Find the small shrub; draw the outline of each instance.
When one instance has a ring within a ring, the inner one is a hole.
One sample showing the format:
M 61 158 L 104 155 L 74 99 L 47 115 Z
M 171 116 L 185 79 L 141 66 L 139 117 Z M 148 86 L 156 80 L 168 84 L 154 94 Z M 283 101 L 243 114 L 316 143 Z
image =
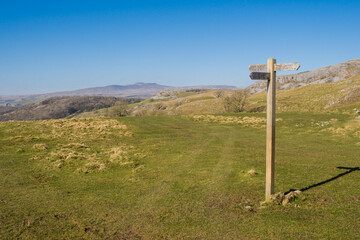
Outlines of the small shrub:
M 164 110 L 168 107 L 166 106 L 162 103 L 158 103 L 154 105 L 155 110 Z
M 234 113 L 243 112 L 248 101 L 248 92 L 244 90 L 238 90 L 240 91 L 236 91 L 230 96 L 225 97 L 223 103 L 225 111 L 229 113 Z
M 134 116 L 143 116 L 147 115 L 147 111 L 143 108 L 139 108 L 141 109 L 138 109 L 135 111 L 133 113 Z
M 119 100 L 121 101 L 116 102 L 114 106 L 108 109 L 108 114 L 106 114 L 110 117 L 123 117 L 129 115 L 129 112 L 128 105 L 125 101 Z
M 225 93 L 224 94 L 224 90 L 219 90 L 215 91 L 215 93 L 214 97 L 216 98 L 220 98 L 223 97 Z

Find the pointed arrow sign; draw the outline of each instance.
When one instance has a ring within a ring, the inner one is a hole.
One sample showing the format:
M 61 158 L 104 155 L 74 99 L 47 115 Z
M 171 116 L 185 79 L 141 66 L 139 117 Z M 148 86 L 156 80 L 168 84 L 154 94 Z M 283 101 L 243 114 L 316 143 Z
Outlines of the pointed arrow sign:
M 270 78 L 270 73 L 266 72 L 251 72 L 250 74 L 250 78 L 253 80 L 269 80 Z
M 295 71 L 299 69 L 300 67 L 301 66 L 297 63 L 284 63 L 280 64 L 275 64 L 275 71 Z
M 275 71 L 295 71 L 299 69 L 300 67 L 301 66 L 297 63 L 284 63 L 280 64 L 275 64 Z M 249 70 L 253 72 L 258 71 L 267 71 L 267 65 L 265 64 L 254 64 L 256 65 L 251 65 L 249 66 Z
M 249 69 L 251 72 L 263 71 L 267 71 L 267 64 L 253 64 L 255 65 L 251 65 L 250 64 Z

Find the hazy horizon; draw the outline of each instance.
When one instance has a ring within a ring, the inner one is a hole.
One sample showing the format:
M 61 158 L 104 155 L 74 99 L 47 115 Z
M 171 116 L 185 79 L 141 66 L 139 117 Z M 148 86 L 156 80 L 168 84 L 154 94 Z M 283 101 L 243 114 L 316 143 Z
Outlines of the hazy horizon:
M 58 90 L 46 92 L 38 92 L 22 94 L 16 94 L 12 95 L 8 94 L 0 94 L 0 96 L 4 97 L 19 96 L 38 95 L 55 93 L 60 92 L 68 92 L 86 89 L 98 88 L 112 86 L 127 86 L 134 85 L 139 83 L 150 84 L 157 84 L 159 83 L 151 82 L 133 82 L 135 83 L 123 84 L 125 85 L 117 84 L 113 84 L 101 86 L 93 86 L 81 88 L 65 90 Z M 185 87 L 202 86 L 206 86 L 206 85 L 181 86 L 181 85 L 176 86 L 172 86 L 160 84 L 158 85 L 173 87 Z M 208 86 L 222 85 L 227 86 L 233 86 L 238 88 L 242 88 L 241 87 L 233 85 L 225 84 L 209 84 Z

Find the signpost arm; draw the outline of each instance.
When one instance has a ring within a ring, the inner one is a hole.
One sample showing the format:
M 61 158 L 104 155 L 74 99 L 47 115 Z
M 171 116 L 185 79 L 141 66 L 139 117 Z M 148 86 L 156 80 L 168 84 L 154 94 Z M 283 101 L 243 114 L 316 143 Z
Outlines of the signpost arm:
M 271 195 L 274 194 L 274 177 L 275 155 L 275 110 L 276 88 L 276 73 L 275 69 L 276 59 L 270 58 L 267 62 L 267 69 L 270 75 L 270 80 L 268 80 L 267 95 L 267 116 L 266 151 L 266 190 L 265 197 L 266 201 L 270 200 Z

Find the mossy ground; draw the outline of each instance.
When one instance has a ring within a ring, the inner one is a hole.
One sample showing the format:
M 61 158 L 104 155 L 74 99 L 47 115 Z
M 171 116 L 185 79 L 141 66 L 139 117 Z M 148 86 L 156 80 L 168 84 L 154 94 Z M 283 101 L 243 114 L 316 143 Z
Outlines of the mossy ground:
M 360 198 L 359 191 L 360 171 L 356 170 L 359 166 L 360 147 L 359 120 L 354 115 L 338 114 L 281 113 L 276 116 L 282 120 L 277 122 L 276 175 L 275 192 L 285 192 L 291 189 L 306 189 L 295 202 L 286 206 L 272 206 L 260 207 L 260 202 L 264 200 L 265 160 L 265 129 L 241 122 L 195 121 L 192 117 L 180 116 L 127 117 L 113 120 L 105 118 L 32 122 L 1 122 L 0 135 L 0 234 L 2 239 L 315 239 L 358 239 L 360 232 Z M 67 149 L 71 149 L 73 155 L 59 168 L 52 160 L 52 154 L 62 150 L 67 158 Z M 265 118 L 263 113 L 224 115 L 232 119 Z M 89 156 L 93 156 L 99 164 L 106 164 L 103 169 Z M 89 171 L 78 171 L 87 167 Z M 133 164 L 120 164 L 125 162 L 133 162 Z

